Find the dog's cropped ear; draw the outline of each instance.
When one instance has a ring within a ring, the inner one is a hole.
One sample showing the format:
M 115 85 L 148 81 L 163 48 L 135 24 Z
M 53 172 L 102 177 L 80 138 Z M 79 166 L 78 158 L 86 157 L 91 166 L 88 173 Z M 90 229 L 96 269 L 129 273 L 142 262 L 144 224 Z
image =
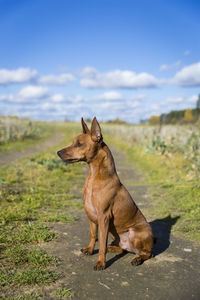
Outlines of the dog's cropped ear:
M 83 132 L 84 134 L 89 133 L 89 130 L 87 125 L 84 121 L 83 116 L 81 119 L 82 129 L 83 127 Z
M 91 129 L 91 136 L 93 141 L 96 142 L 100 142 L 103 138 L 101 133 L 101 129 L 99 124 L 95 116 L 92 122 Z

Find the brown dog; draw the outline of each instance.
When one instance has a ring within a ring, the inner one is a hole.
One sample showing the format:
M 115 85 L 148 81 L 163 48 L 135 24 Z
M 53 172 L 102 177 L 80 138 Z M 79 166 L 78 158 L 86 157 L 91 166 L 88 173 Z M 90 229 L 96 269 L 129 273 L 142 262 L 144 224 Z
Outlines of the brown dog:
M 82 118 L 83 133 L 74 139 L 73 144 L 57 152 L 57 153 L 64 162 L 73 162 L 84 161 L 89 164 L 89 173 L 84 188 L 84 208 L 89 220 L 90 226 L 90 241 L 89 246 L 80 250 L 86 254 L 93 254 L 95 243 L 97 239 L 99 225 L 99 255 L 98 260 L 94 267 L 95 270 L 101 270 L 105 268 L 106 264 L 106 252 L 122 252 L 124 250 L 138 254 L 139 256 L 133 259 L 131 263 L 134 265 L 138 265 L 152 256 L 152 251 L 154 239 L 151 227 L 139 209 L 134 202 L 129 193 L 121 183 L 117 174 L 113 157 L 108 147 L 103 141 L 100 125 L 94 117 L 90 131 Z M 112 245 L 107 247 L 108 232 L 113 240 Z

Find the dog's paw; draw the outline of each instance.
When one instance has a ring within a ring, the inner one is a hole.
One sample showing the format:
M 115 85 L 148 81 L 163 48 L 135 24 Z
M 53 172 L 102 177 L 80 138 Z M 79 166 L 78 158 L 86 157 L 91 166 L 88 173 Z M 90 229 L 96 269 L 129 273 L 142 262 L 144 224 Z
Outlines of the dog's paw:
M 83 253 L 86 255 L 92 255 L 93 254 L 93 250 L 91 250 L 91 249 L 87 247 L 88 248 L 82 248 L 81 251 Z
M 141 265 L 143 262 L 143 260 L 139 257 L 137 257 L 135 258 L 131 261 L 131 263 L 134 267 L 135 266 Z
M 94 270 L 99 270 L 97 271 L 101 270 L 104 270 L 106 266 L 104 262 L 98 261 L 97 262 L 94 266 Z

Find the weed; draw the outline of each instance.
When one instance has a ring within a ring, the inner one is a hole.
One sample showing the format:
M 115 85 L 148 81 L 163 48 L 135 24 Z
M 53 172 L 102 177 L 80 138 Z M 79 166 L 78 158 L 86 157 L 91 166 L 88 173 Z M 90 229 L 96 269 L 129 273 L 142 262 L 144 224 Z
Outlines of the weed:
M 30 292 L 32 293 L 27 293 L 23 295 L 9 296 L 5 296 L 7 295 L 0 296 L 0 300 L 35 300 L 39 299 L 40 295 L 38 293 Z
M 22 247 L 18 245 L 11 248 L 8 248 L 5 252 L 6 256 L 10 259 L 10 261 L 16 265 L 27 264 L 37 266 L 41 266 L 45 267 L 51 265 L 53 262 L 55 265 L 56 261 L 56 258 L 53 256 L 51 256 L 46 253 L 45 252 L 38 249 L 34 249 L 30 250 L 22 248 Z
M 50 222 L 61 222 L 65 223 L 72 222 L 76 221 L 76 217 L 68 213 L 55 212 L 51 213 L 48 212 L 48 213 L 45 217 L 42 213 L 42 217 L 43 221 Z
M 65 289 L 67 288 L 61 288 L 59 289 L 53 294 L 57 297 L 55 298 L 62 299 L 70 299 L 74 297 L 74 293 L 71 288 Z
M 55 232 L 50 231 L 48 227 L 49 226 L 37 224 L 28 224 L 24 223 L 22 224 L 12 225 L 4 227 L 1 231 L 7 234 L 3 236 L 3 241 L 4 241 L 8 244 L 13 245 L 24 244 L 33 243 L 48 242 L 52 240 L 55 236 Z
M 146 152 L 153 153 L 157 153 L 155 152 L 162 154 L 164 154 L 165 153 L 167 149 L 167 145 L 166 145 L 165 141 L 161 140 L 161 138 L 162 137 L 158 136 L 152 140 L 152 144 L 151 146 L 147 146 L 146 148 Z
M 42 165 L 46 167 L 48 170 L 52 170 L 59 169 L 65 171 L 66 171 L 66 167 L 63 162 L 59 159 L 49 158 L 50 159 L 43 158 L 42 160 L 38 160 L 37 163 Z
M 49 123 L 48 127 L 44 122 L 40 122 L 32 121 L 29 119 L 23 119 L 16 117 L 0 117 L 0 140 L 1 152 L 7 152 L 15 150 L 21 150 L 25 148 L 35 144 L 35 141 L 39 142 L 44 140 L 47 137 L 53 132 L 53 127 Z
M 3 286 L 13 284 L 18 285 L 16 284 L 23 285 L 29 285 L 36 284 L 40 285 L 45 284 L 50 284 L 50 283 L 55 281 L 59 278 L 59 274 L 55 272 L 47 270 L 42 270 L 35 267 L 31 267 L 27 270 L 22 270 L 18 269 L 18 270 L 14 269 L 14 270 L 9 269 L 5 269 L 1 272 L 0 277 L 0 286 Z

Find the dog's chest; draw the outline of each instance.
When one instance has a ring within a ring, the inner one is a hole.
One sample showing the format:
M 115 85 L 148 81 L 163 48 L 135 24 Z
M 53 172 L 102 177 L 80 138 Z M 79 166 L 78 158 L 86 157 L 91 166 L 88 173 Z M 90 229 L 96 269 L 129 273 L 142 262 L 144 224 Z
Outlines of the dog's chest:
M 96 192 L 95 185 L 92 179 L 88 178 L 86 181 L 84 188 L 84 208 L 87 215 L 90 220 L 96 223 L 97 223 L 97 219 L 96 202 L 96 196 L 95 198 Z

